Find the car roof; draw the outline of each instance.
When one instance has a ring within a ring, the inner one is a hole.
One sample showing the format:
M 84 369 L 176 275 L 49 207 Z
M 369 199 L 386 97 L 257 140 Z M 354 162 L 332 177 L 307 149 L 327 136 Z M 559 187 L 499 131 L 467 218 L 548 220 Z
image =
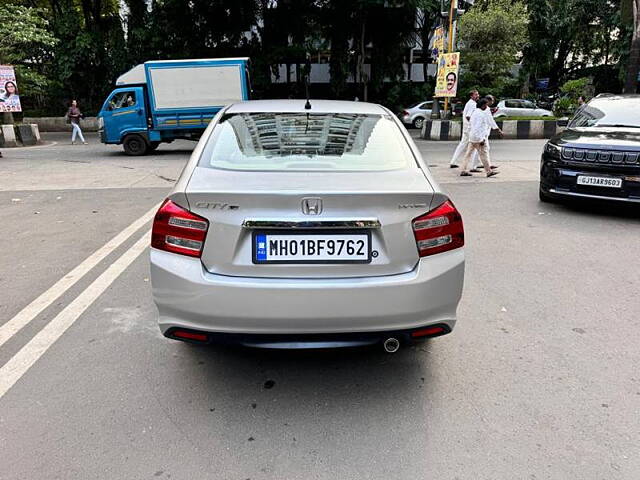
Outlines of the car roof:
M 607 102 L 624 100 L 636 102 L 640 103 L 640 94 L 599 94 L 588 103 L 597 102 Z
M 388 111 L 381 106 L 373 103 L 351 101 L 323 100 L 310 99 L 311 109 L 309 110 L 305 109 L 306 99 L 284 99 L 282 100 L 253 100 L 235 103 L 228 107 L 225 112 L 226 114 L 247 113 L 277 113 L 281 112 L 292 113 L 336 113 L 359 114 L 387 115 Z

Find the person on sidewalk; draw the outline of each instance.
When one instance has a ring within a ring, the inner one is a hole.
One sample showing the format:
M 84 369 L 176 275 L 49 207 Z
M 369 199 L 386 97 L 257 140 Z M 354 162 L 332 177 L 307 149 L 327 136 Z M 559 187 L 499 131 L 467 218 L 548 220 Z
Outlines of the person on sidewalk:
M 463 161 L 460 176 L 473 176 L 467 169 L 473 153 L 477 151 L 484 168 L 487 177 L 491 177 L 498 174 L 497 170 L 492 170 L 489 161 L 487 143 L 488 137 L 491 130 L 491 125 L 485 112 L 488 108 L 489 100 L 483 97 L 478 103 L 478 107 L 471 117 L 469 124 L 469 143 Z
M 487 140 L 486 144 L 488 157 L 491 169 L 495 169 L 499 167 L 491 164 L 490 148 L 489 137 L 492 130 L 497 130 L 500 137 L 502 137 L 503 133 L 494 120 L 493 115 L 491 111 L 491 107 L 495 104 L 495 98 L 491 95 L 486 95 L 485 97 L 488 101 L 488 108 L 484 112 L 487 118 L 490 128 L 487 133 Z M 472 159 L 471 168 L 470 172 L 475 173 L 480 172 L 480 168 L 481 164 L 477 150 L 473 155 Z
M 86 145 L 87 143 L 84 138 L 80 126 L 80 120 L 84 116 L 78 107 L 77 102 L 74 98 L 67 113 L 67 116 L 72 127 L 72 137 L 71 144 L 74 145 L 75 144 L 76 136 L 79 136 L 81 142 Z
M 465 105 L 462 116 L 462 138 L 456 149 L 450 162 L 450 168 L 458 168 L 459 161 L 465 153 L 469 142 L 468 137 L 469 123 L 471 116 L 477 107 L 477 101 L 479 98 L 479 92 L 475 90 L 470 91 L 470 98 Z

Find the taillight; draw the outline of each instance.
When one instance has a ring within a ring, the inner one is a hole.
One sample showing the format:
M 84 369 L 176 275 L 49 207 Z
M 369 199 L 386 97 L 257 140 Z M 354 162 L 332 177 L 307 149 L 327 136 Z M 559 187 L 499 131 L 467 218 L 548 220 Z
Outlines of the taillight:
M 435 336 L 447 333 L 445 327 L 438 325 L 434 326 L 428 327 L 422 329 L 411 332 L 411 338 L 417 338 Z
M 404 116 L 408 116 L 410 115 L 408 111 L 405 110 L 401 112 L 401 115 Z
M 190 340 L 202 342 L 206 342 L 208 340 L 208 336 L 206 334 L 182 330 L 173 330 L 171 333 L 172 336 L 177 338 Z
M 157 212 L 153 223 L 151 244 L 153 248 L 194 257 L 201 257 L 209 222 L 205 219 L 192 213 L 167 199 Z
M 446 201 L 435 209 L 413 220 L 412 225 L 420 257 L 428 256 L 462 247 L 464 244 L 464 230 L 461 216 L 451 201 Z

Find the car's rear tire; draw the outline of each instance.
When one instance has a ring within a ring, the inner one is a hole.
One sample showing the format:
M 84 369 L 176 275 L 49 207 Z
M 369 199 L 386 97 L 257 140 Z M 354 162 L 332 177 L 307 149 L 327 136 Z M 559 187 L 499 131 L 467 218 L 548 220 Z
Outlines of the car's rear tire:
M 149 145 L 145 138 L 138 134 L 130 134 L 125 137 L 123 141 L 123 148 L 126 154 L 132 156 L 142 156 L 146 154 L 149 149 Z
M 413 120 L 413 127 L 420 130 L 422 129 L 424 121 L 424 118 L 419 117 Z

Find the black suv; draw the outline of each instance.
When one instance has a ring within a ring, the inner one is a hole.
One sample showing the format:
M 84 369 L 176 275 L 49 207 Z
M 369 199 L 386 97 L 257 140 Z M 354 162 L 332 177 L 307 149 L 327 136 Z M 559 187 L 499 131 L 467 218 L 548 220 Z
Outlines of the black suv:
M 572 197 L 614 200 L 640 203 L 640 95 L 609 95 L 598 95 L 577 111 L 564 132 L 550 139 L 544 148 L 541 165 L 540 180 L 540 201 L 550 201 Z

